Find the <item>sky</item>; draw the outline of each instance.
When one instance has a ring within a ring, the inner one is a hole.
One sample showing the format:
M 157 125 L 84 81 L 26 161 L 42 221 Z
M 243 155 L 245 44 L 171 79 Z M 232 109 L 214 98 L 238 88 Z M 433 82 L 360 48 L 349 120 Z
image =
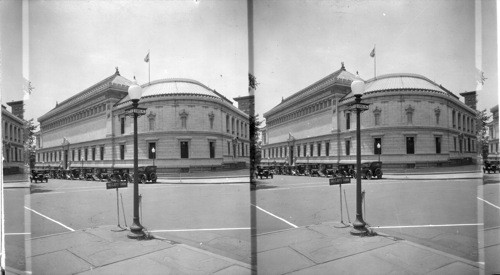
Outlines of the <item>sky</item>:
M 248 95 L 248 51 L 247 2 L 234 0 L 80 1 L 72 0 L 32 1 L 0 0 L 0 86 L 3 103 L 23 99 L 22 84 L 23 76 L 31 81 L 35 88 L 25 106 L 25 118 L 37 118 L 55 107 L 56 102 L 61 102 L 111 75 L 118 66 L 122 76 L 131 79 L 136 76 L 140 84 L 148 82 L 148 64 L 143 60 L 150 50 L 151 80 L 166 78 L 190 78 L 198 81 L 230 98 Z M 498 103 L 498 8 L 494 0 L 348 0 L 259 0 L 253 2 L 253 70 L 259 84 L 256 91 L 256 113 L 262 115 L 287 97 L 340 68 L 343 61 L 347 70 L 354 73 L 358 70 L 361 77 L 366 80 L 374 77 L 374 59 L 368 55 L 376 46 L 377 75 L 393 73 L 413 73 L 423 75 L 455 93 L 476 90 L 476 68 L 481 69 L 487 79 L 478 95 L 478 109 L 491 108 Z
M 23 99 L 22 80 L 18 75 L 21 69 L 23 75 L 32 82 L 34 89 L 25 106 L 25 118 L 37 118 L 54 108 L 56 104 L 82 91 L 113 74 L 117 66 L 122 76 L 131 80 L 135 75 L 140 85 L 148 82 L 148 63 L 144 62 L 145 55 L 150 51 L 150 81 L 166 78 L 183 78 L 194 79 L 217 91 L 230 99 L 248 95 L 248 47 L 246 2 L 229 0 L 203 1 L 47 1 L 29 0 L 28 11 L 23 14 L 24 24 L 30 26 L 23 42 L 27 49 L 22 57 L 22 44 L 6 37 L 2 41 L 18 57 L 14 64 L 4 64 L 10 68 L 1 71 L 15 72 L 18 81 L 2 82 L 2 103 Z M 10 29 L 2 27 L 2 32 L 16 38 L 23 32 L 18 15 L 0 19 L 2 24 L 7 20 Z M 2 3 L 2 17 L 22 11 L 21 1 Z M 3 59 L 14 60 L 10 55 L 4 54 Z M 19 64 L 19 53 L 22 58 Z
M 376 46 L 376 75 L 395 73 L 409 73 L 420 74 L 443 86 L 456 94 L 476 89 L 476 68 L 482 69 L 486 78 L 483 88 L 478 94 L 478 109 L 490 108 L 498 103 L 498 83 L 496 9 L 494 1 L 482 1 L 482 10 L 478 15 L 482 17 L 480 43 L 476 42 L 476 25 L 475 2 L 468 0 L 408 0 L 308 1 L 291 0 L 287 1 L 255 1 L 254 20 L 255 75 L 259 84 L 256 91 L 256 113 L 262 115 L 281 102 L 285 98 L 339 69 L 343 61 L 347 70 L 354 73 L 359 70 L 360 77 L 366 80 L 374 77 L 374 59 L 370 57 L 370 52 Z M 482 48 L 476 53 L 477 43 Z

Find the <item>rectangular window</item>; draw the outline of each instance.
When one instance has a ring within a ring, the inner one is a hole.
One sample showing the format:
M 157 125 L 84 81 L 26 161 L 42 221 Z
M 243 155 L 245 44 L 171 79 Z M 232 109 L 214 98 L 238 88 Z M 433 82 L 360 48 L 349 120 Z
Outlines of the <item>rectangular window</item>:
M 148 158 L 151 159 L 156 159 L 156 144 L 155 142 L 151 142 L 149 143 L 148 144 Z
M 100 149 L 100 160 L 104 160 L 105 147 L 103 146 L 101 146 Z
M 306 144 L 304 144 L 303 147 L 303 156 L 306 157 L 306 156 L 307 152 L 306 154 L 307 148 Z
M 407 154 L 414 154 L 415 150 L 414 152 L 414 137 L 406 137 L 406 148 Z
M 121 127 L 120 133 L 123 134 L 125 133 L 125 117 L 121 117 L 120 119 L 120 123 Z
M 468 146 L 467 144 L 468 148 L 468 152 L 471 152 L 471 140 L 472 139 L 468 138 Z
M 301 147 L 299 144 L 297 147 L 297 156 L 300 156 L 300 151 Z
M 350 128 L 350 117 L 351 113 L 349 112 L 347 113 L 346 114 L 346 130 L 349 130 Z
M 313 155 L 314 149 L 313 151 L 314 145 L 312 142 L 310 145 L 310 152 L 309 150 L 310 154 L 311 158 Z
M 230 155 L 231 154 L 230 150 L 231 144 L 229 140 L 227 143 L 227 154 Z
M 435 138 L 436 154 L 440 154 L 441 152 L 441 137 L 435 137 Z
M 89 160 L 88 159 L 88 148 L 86 148 L 84 149 L 85 161 Z
M 181 152 L 181 158 L 189 158 L 189 148 L 188 141 L 182 141 L 180 142 Z
M 78 149 L 78 161 L 81 161 L 82 159 L 81 153 L 81 149 Z
M 346 146 L 345 150 L 346 156 L 349 155 L 350 155 L 350 149 L 351 145 L 350 140 L 346 140 L 345 143 L 345 148 Z
M 325 147 L 326 152 L 326 156 L 330 156 L 330 143 L 328 142 L 326 142 Z
M 226 115 L 226 130 L 228 134 L 230 130 L 229 117 L 230 116 Z M 228 154 L 230 154 L 229 151 Z
M 72 161 L 74 161 L 75 157 L 75 151 L 73 148 L 72 153 Z
M 456 137 L 453 137 L 454 147 L 454 151 L 457 151 L 457 148 Z
M 374 154 L 377 155 L 381 155 L 382 146 L 381 139 L 382 138 L 374 138 Z
M 126 145 L 122 144 L 120 146 L 120 159 L 123 160 L 125 159 L 125 146 Z
M 321 143 L 317 143 L 317 155 L 320 156 L 321 156 Z
M 210 141 L 209 144 L 210 158 L 215 158 L 215 143 L 214 141 Z
M 94 147 L 92 147 L 92 160 L 95 161 L 96 157 L 96 148 Z

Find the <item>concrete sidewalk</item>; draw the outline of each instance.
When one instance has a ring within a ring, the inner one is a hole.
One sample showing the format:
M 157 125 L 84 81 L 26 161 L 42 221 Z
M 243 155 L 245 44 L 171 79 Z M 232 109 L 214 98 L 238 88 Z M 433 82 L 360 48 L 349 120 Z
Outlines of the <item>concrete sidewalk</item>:
M 445 180 L 468 179 L 483 179 L 483 172 L 456 172 L 454 173 L 435 173 L 423 174 L 419 173 L 417 174 L 413 174 L 407 173 L 409 174 L 386 173 L 383 174 L 383 179 L 389 179 L 394 180 L 398 179 L 405 180 Z
M 31 255 L 27 261 L 31 266 L 32 274 L 178 274 L 251 274 L 252 270 L 249 264 L 183 244 L 161 239 L 139 240 L 129 239 L 127 235 L 128 231 L 118 231 L 118 226 L 102 226 L 104 227 L 93 228 L 60 234 L 31 239 Z
M 257 258 L 258 274 L 479 274 L 479 264 L 459 257 L 403 240 L 380 235 L 360 237 L 349 234 L 351 227 L 337 228 L 343 225 L 339 223 L 325 223 L 315 225 L 257 235 Z

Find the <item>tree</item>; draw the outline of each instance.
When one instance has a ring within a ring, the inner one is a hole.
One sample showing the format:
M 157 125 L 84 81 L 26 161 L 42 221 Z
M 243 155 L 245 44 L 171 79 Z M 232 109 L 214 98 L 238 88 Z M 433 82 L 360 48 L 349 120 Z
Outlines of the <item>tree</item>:
M 33 119 L 24 122 L 24 131 L 23 135 L 24 139 L 25 162 L 29 165 L 30 169 L 30 171 L 34 167 L 36 159 L 35 158 L 35 153 L 36 149 L 35 142 L 35 134 L 37 127 L 34 123 Z
M 488 156 L 489 139 L 488 132 L 488 122 L 491 116 L 489 115 L 488 114 L 486 109 L 483 110 L 478 112 L 477 111 L 476 122 L 476 131 L 478 134 L 478 149 L 482 156 L 483 160 L 486 160 Z

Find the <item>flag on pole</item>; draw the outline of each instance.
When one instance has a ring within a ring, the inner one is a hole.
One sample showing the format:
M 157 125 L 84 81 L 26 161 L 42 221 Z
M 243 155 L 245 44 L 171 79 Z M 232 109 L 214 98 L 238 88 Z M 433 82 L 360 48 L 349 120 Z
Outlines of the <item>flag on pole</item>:
M 373 57 L 371 58 L 375 57 L 375 47 L 374 47 L 370 54 L 370 57 Z
M 144 60 L 147 64 L 149 61 L 149 51 L 148 53 L 144 59 Z

